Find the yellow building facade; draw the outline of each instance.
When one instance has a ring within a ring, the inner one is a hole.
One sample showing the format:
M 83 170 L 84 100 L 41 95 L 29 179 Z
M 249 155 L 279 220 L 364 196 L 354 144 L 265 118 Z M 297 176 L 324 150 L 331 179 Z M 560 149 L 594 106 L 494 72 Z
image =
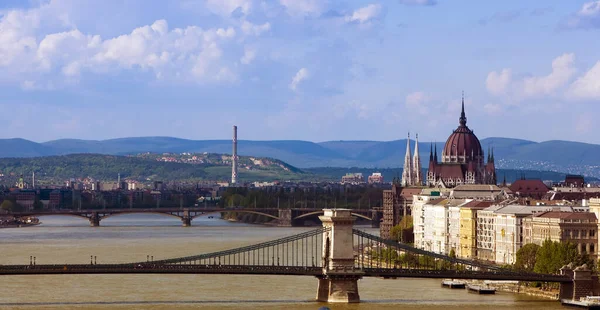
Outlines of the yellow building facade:
M 471 259 L 477 259 L 477 211 L 491 206 L 492 202 L 473 201 L 460 208 L 460 249 L 457 254 L 460 258 Z

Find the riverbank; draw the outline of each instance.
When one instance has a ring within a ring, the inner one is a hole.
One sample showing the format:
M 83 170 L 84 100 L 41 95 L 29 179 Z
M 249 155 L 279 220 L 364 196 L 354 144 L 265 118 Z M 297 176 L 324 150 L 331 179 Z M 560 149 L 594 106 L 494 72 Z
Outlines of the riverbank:
M 467 283 L 478 285 L 489 285 L 495 288 L 498 292 L 503 292 L 519 294 L 551 300 L 559 301 L 559 290 L 555 289 L 539 287 L 535 287 L 527 286 L 525 282 L 511 281 L 494 281 L 472 280 Z
M 41 222 L 36 222 L 38 223 L 34 223 L 26 224 L 28 223 L 14 224 L 4 224 L 0 225 L 0 229 L 5 228 L 16 228 L 25 227 L 36 226 L 41 224 Z
M 21 218 L 17 218 L 10 216 L 3 216 L 1 217 L 0 218 L 0 228 L 14 228 L 30 226 L 35 226 L 41 224 L 41 223 L 38 218 L 33 217 Z

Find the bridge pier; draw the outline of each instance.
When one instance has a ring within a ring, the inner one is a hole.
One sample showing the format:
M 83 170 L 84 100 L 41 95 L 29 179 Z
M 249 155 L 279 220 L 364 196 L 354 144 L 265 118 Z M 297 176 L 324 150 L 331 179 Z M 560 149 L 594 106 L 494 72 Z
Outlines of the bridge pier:
M 381 212 L 380 212 L 377 210 L 371 210 L 372 214 L 371 227 L 374 228 L 379 228 L 382 216 Z
M 319 217 L 322 222 L 325 229 L 323 233 L 323 274 L 318 279 L 317 301 L 323 302 L 340 303 L 356 303 L 360 302 L 360 298 L 358 288 L 358 280 L 362 278 L 363 272 L 354 268 L 354 264 L 353 233 L 352 229 L 355 219 L 352 215 L 350 209 L 324 209 L 324 215 Z
M 89 219 L 90 225 L 92 227 L 99 227 L 100 225 L 100 217 L 97 212 L 92 212 L 92 213 Z
M 279 215 L 278 226 L 281 227 L 292 227 L 292 210 L 290 209 L 279 209 L 278 211 Z
M 181 218 L 182 222 L 182 226 L 184 227 L 188 227 L 192 226 L 192 216 L 190 216 L 190 212 L 187 209 L 183 211 L 183 215 Z
M 568 265 L 564 266 L 560 269 L 561 274 L 570 276 L 573 280 L 572 282 L 562 283 L 560 285 L 559 297 L 561 300 L 565 299 L 578 300 L 582 297 L 591 296 L 596 296 L 600 294 L 600 283 L 597 275 L 594 275 L 592 271 L 585 264 L 572 270 L 572 264 Z

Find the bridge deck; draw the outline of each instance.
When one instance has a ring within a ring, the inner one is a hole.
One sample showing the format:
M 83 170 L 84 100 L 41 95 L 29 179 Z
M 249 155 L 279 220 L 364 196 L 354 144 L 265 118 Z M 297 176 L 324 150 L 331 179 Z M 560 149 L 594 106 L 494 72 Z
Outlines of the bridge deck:
M 322 267 L 317 267 L 242 265 L 175 265 L 155 264 L 122 265 L 109 265 L 105 264 L 91 265 L 10 265 L 0 266 L 0 275 L 33 275 L 56 274 L 234 274 L 257 275 L 293 275 L 316 276 L 322 275 Z M 558 275 L 526 274 L 507 272 L 471 271 L 447 270 L 428 270 L 391 268 L 364 268 L 355 270 L 364 273 L 363 277 L 404 278 L 429 278 L 442 279 L 446 278 L 461 279 L 502 280 L 541 282 L 571 282 L 570 277 Z
M 318 267 L 300 267 L 278 266 L 246 266 L 242 265 L 238 266 L 230 265 L 160 265 L 147 264 L 129 265 L 104 265 L 98 264 L 96 265 L 12 265 L 0 266 L 0 275 L 33 275 L 56 274 L 236 274 L 259 275 L 295 275 L 316 276 L 322 274 L 322 268 Z

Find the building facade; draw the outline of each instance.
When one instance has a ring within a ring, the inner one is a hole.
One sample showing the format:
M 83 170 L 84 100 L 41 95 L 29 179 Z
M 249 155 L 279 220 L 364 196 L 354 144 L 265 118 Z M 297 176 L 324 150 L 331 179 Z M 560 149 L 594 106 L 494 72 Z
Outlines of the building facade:
M 596 214 L 589 212 L 565 212 L 549 211 L 524 219 L 523 231 L 525 243 L 533 243 L 541 246 L 544 241 L 548 240 L 560 242 L 573 242 L 577 247 L 579 254 L 589 254 L 595 261 L 597 258 L 598 227 Z
M 467 125 L 467 120 L 464 109 L 464 96 L 462 102 L 462 111 L 459 120 L 459 126 L 453 132 L 447 140 L 442 153 L 442 161 L 438 163 L 437 151 L 437 147 L 430 149 L 430 155 L 429 166 L 427 174 L 427 186 L 437 186 L 440 182 L 449 187 L 452 187 L 463 184 L 496 184 L 496 174 L 494 160 L 493 150 L 487 152 L 487 161 L 484 161 L 484 154 L 479 140 Z
M 459 246 L 460 250 L 456 253 L 458 257 L 468 259 L 477 259 L 477 211 L 482 210 L 492 205 L 492 202 L 476 201 L 471 201 L 460 208 L 460 242 Z

